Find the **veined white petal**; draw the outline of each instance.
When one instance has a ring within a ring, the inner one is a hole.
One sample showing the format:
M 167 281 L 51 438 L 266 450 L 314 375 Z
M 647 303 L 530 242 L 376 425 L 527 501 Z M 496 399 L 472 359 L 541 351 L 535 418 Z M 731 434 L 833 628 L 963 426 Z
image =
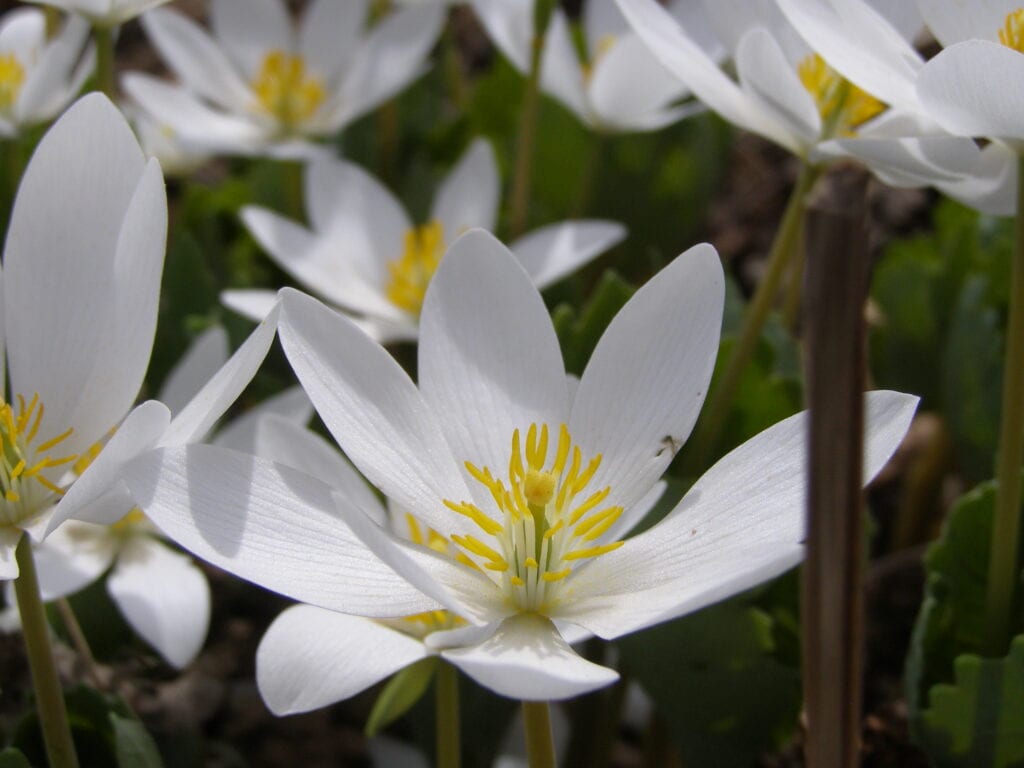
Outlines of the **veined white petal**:
M 974 173 L 957 181 L 937 183 L 936 187 L 949 196 L 984 213 L 992 215 L 1007 216 L 1014 215 L 1016 207 L 1018 154 L 1004 144 L 997 142 L 993 142 L 981 150 L 980 161 Z
M 256 657 L 256 680 L 264 700 L 271 711 L 280 716 L 314 710 L 351 697 L 407 666 L 430 655 L 422 642 L 368 619 L 338 613 L 307 605 L 297 605 L 285 610 L 271 624 L 260 643 Z
M 940 136 L 910 137 L 895 139 L 876 139 L 865 137 L 832 140 L 818 145 L 811 157 L 825 158 L 851 156 L 864 163 L 880 178 L 892 186 L 912 187 L 944 182 L 956 182 L 975 173 L 980 164 L 980 151 L 974 141 L 967 137 Z
M 312 0 L 307 6 L 301 20 L 299 31 L 299 51 L 312 70 L 318 73 L 330 83 L 349 65 L 365 26 L 371 0 L 348 0 L 341 2 L 334 0 Z
M 277 292 L 270 290 L 254 289 L 250 290 L 226 290 L 221 293 L 220 300 L 223 305 L 249 319 L 259 322 L 265 319 L 274 309 L 277 302 Z
M 497 163 L 492 146 L 487 140 L 478 138 L 472 143 L 449 173 L 435 195 L 430 220 L 438 220 L 442 225 L 445 241 L 450 243 L 467 230 L 478 227 L 489 231 L 494 229 L 499 201 L 500 185 Z
M 226 361 L 229 353 L 227 333 L 221 325 L 213 325 L 193 340 L 183 356 L 171 370 L 160 389 L 157 399 L 165 404 L 172 414 L 179 412 Z
M 430 409 L 412 381 L 389 354 L 344 317 L 307 296 L 285 288 L 280 333 L 285 353 L 316 409 L 344 452 L 365 477 L 387 496 L 432 527 L 458 533 L 468 532 L 473 525 L 469 520 L 457 521 L 441 502 L 445 499 L 469 498 L 457 464 L 447 446 L 438 416 Z
M 585 122 L 589 122 L 589 112 L 584 93 L 584 80 L 583 71 L 571 35 L 568 22 L 561 8 L 556 8 L 551 17 L 547 31 L 541 65 L 541 88 L 561 102 Z
M 712 246 L 703 243 L 686 251 L 642 287 L 614 318 L 598 344 L 583 374 L 573 405 L 569 428 L 585 455 L 602 454 L 601 464 L 591 483 L 594 489 L 611 486 L 610 504 L 630 506 L 650 490 L 672 460 L 676 449 L 689 435 L 704 399 L 717 354 L 724 295 L 724 278 L 717 254 Z
M 441 415 L 440 426 L 460 467 L 466 461 L 502 474 L 508 464 L 512 435 L 517 428 L 524 435 L 532 423 L 555 429 L 568 420 L 569 409 L 564 367 L 558 342 L 546 308 L 534 284 L 510 252 L 496 238 L 480 229 L 464 234 L 449 249 L 428 288 L 421 313 L 419 355 L 419 387 L 431 412 Z M 488 492 L 475 482 L 470 487 L 480 498 L 478 502 L 493 505 Z
M 250 82 L 256 78 L 266 55 L 275 50 L 291 54 L 297 47 L 292 23 L 285 5 L 279 0 L 212 0 L 210 7 L 210 20 L 213 33 L 222 50 L 230 56 L 236 67 Z
M 573 697 L 614 683 L 619 677 L 615 671 L 592 663 L 576 654 L 562 638 L 549 620 L 532 614 L 519 614 L 503 621 L 490 638 L 479 645 L 443 651 L 441 655 L 480 684 L 504 696 L 525 701 L 554 701 Z
M 219 429 L 213 439 L 209 441 L 213 444 L 249 453 L 255 453 L 256 435 L 260 422 L 269 417 L 282 418 L 300 426 L 308 423 L 313 414 L 314 409 L 308 397 L 300 386 L 293 386 L 265 400 L 248 410 Z
M 234 574 L 299 601 L 350 613 L 375 616 L 402 616 L 434 609 L 438 603 L 423 596 L 366 549 L 337 513 L 337 491 L 307 475 L 256 457 L 205 444 L 153 450 L 133 462 L 124 473 L 125 481 L 147 515 L 166 534 L 194 554 Z
M 107 591 L 132 628 L 152 646 L 173 666 L 180 669 L 188 665 L 200 650 L 207 634 L 210 614 L 210 591 L 206 578 L 190 558 L 173 551 L 149 536 L 137 535 L 126 542 L 107 581 Z
M 556 615 L 587 627 L 602 637 L 614 638 L 698 609 L 750 587 L 795 565 L 802 557 L 806 510 L 806 411 L 774 425 L 729 453 L 706 473 L 662 522 L 616 549 L 595 559 L 572 581 L 573 596 Z M 879 472 L 905 434 L 919 399 L 900 393 L 880 391 L 866 394 L 864 482 Z
M 58 528 L 43 541 L 34 546 L 33 553 L 43 601 L 48 602 L 74 593 L 93 583 L 107 571 L 117 551 L 118 543 L 108 527 L 73 521 L 69 521 Z
M 529 274 L 536 286 L 542 289 L 556 282 L 616 245 L 626 237 L 627 232 L 624 226 L 616 222 L 597 220 L 580 220 L 563 222 L 545 226 L 530 232 L 510 244 L 509 248 Z

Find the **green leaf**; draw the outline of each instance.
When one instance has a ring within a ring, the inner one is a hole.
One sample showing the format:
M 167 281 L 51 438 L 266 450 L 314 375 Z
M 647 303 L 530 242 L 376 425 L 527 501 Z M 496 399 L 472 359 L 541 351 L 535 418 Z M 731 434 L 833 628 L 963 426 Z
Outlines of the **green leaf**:
M 109 718 L 112 726 L 115 743 L 115 751 L 119 768 L 162 768 L 163 764 L 155 743 L 143 726 L 137 719 L 119 716 L 111 711 Z
M 386 683 L 377 699 L 369 716 L 365 729 L 366 736 L 372 737 L 403 715 L 422 698 L 431 684 L 439 662 L 436 657 L 430 657 L 419 661 L 401 670 Z
M 920 738 L 938 768 L 1021 768 L 1024 764 L 1024 636 L 1019 636 L 1013 641 L 1009 654 L 1002 659 L 983 658 L 969 654 L 959 656 L 954 663 L 954 683 L 935 685 L 930 692 L 930 707 L 923 713 Z
M 0 768 L 32 768 L 31 764 L 21 751 L 14 748 L 6 748 L 0 752 Z
M 710 768 L 747 765 L 792 729 L 800 707 L 801 695 L 798 669 L 781 662 L 776 654 L 776 622 L 769 613 L 733 600 L 617 641 L 625 669 L 644 687 L 676 737 L 685 764 Z

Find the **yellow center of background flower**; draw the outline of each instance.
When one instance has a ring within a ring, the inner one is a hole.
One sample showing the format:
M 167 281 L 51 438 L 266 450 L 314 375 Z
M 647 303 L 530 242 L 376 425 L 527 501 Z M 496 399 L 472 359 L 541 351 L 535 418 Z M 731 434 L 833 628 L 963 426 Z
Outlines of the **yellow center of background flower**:
M 453 535 L 450 540 L 492 576 L 504 591 L 510 604 L 520 610 L 546 614 L 556 605 L 560 588 L 579 563 L 617 549 L 623 541 L 601 542 L 602 538 L 621 516 L 623 508 L 619 506 L 602 506 L 612 490 L 608 486 L 584 495 L 603 459 L 599 453 L 586 462 L 578 445 L 574 446 L 566 424 L 559 428 L 558 440 L 549 464 L 549 431 L 547 425 L 532 424 L 527 432 L 525 445 L 518 429 L 513 432 L 507 479 L 497 479 L 488 467 L 480 468 L 470 462 L 465 465 L 470 474 L 488 490 L 501 516 L 501 520 L 493 519 L 472 502 L 443 500 L 448 508 L 471 519 L 486 536 Z
M 418 316 L 421 310 L 426 289 L 438 266 L 443 253 L 444 235 L 442 223 L 434 219 L 423 226 L 407 230 L 404 239 L 404 248 L 402 256 L 387 265 L 389 279 L 386 288 L 386 296 L 392 303 L 411 314 Z
M 814 99 L 823 122 L 825 136 L 852 136 L 858 127 L 886 109 L 886 105 L 875 97 L 846 80 L 833 69 L 817 54 L 810 54 L 798 65 L 798 72 L 801 82 Z
M 262 110 L 274 116 L 285 126 L 294 126 L 307 121 L 317 112 L 325 98 L 325 90 L 320 79 L 307 73 L 303 57 L 275 49 L 266 54 L 252 86 Z
M 44 475 L 44 471 L 72 464 L 78 457 L 74 455 L 50 455 L 58 446 L 70 437 L 73 432 L 71 428 L 36 445 L 45 410 L 37 393 L 28 403 L 19 394 L 17 409 L 0 398 L 0 493 L 2 493 L 0 522 L 8 525 L 17 523 L 40 511 L 56 497 L 65 491 Z
M 1006 16 L 1003 27 L 998 31 L 998 37 L 1001 44 L 1014 50 L 1024 53 L 1024 8 L 1019 8 L 1016 10 L 1012 11 Z
M 0 55 L 0 110 L 8 110 L 13 106 L 17 99 L 25 79 L 25 73 L 24 69 L 16 57 L 12 54 Z

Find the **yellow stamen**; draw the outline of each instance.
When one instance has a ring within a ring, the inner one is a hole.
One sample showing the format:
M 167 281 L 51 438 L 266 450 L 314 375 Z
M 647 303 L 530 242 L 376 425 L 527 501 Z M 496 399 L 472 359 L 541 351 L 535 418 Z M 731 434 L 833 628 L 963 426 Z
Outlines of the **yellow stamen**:
M 626 542 L 623 541 L 617 541 L 611 543 L 573 551 L 566 553 L 563 557 L 564 560 L 576 560 L 595 557 L 616 550 Z
M 819 54 L 810 54 L 798 66 L 798 74 L 803 85 L 815 100 L 825 128 L 824 133 L 828 136 L 848 136 L 855 134 L 855 129 L 885 110 L 886 105 L 875 97 L 846 80 L 828 65 Z
M 326 94 L 321 80 L 307 72 L 304 60 L 300 55 L 294 55 L 279 49 L 274 49 L 266 54 L 252 86 L 257 98 L 259 110 L 276 117 L 286 129 L 308 121 L 315 115 L 325 100 Z
M 1007 15 L 1004 22 L 1004 26 L 998 31 L 998 37 L 1001 44 L 1019 52 L 1024 52 L 1024 8 L 1018 8 Z
M 0 58 L 0 110 L 7 111 L 11 109 L 17 100 L 26 77 L 25 69 L 13 54 L 2 54 Z
M 475 505 L 467 503 L 456 503 L 446 500 L 443 503 L 450 509 L 469 518 L 483 530 L 490 535 L 495 535 L 503 530 L 503 526 L 486 515 Z
M 442 223 L 434 220 L 422 226 L 410 230 L 405 234 L 403 255 L 387 264 L 389 279 L 386 289 L 386 295 L 393 304 L 413 315 L 419 315 L 427 287 L 443 256 L 444 236 Z

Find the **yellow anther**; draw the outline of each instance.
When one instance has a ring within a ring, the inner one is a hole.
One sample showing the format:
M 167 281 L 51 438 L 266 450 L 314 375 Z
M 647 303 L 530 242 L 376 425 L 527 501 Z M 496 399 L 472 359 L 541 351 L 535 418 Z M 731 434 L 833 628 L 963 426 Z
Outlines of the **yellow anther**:
M 420 545 L 424 545 L 424 538 L 417 519 L 410 513 L 405 513 L 406 520 L 410 535 L 410 540 L 415 544 Z
M 440 221 L 434 220 L 424 225 L 407 231 L 404 238 L 403 255 L 387 264 L 389 279 L 386 289 L 386 295 L 392 303 L 411 314 L 416 315 L 420 313 L 427 287 L 435 272 L 443 255 L 444 239 L 443 227 Z
M 544 533 L 543 538 L 544 540 L 548 540 L 554 537 L 565 525 L 565 519 L 559 518 L 554 525 L 553 525 Z
M 569 453 L 571 441 L 567 425 L 561 424 L 559 432 L 559 439 L 556 451 L 556 456 L 551 471 L 554 475 L 560 475 L 565 467 L 565 463 Z
M 24 470 L 26 465 L 24 459 L 20 459 L 15 466 L 11 471 L 10 475 L 12 479 L 16 479 L 21 475 Z
M 538 471 L 531 468 L 528 472 L 523 484 L 524 488 L 523 492 L 527 502 L 532 505 L 540 507 L 546 506 L 554 495 L 557 479 L 554 474 Z
M 11 109 L 17 100 L 26 77 L 25 70 L 14 54 L 2 54 L 0 58 L 0 110 L 7 111 Z
M 527 568 L 535 569 L 539 567 L 538 561 L 532 557 L 527 557 L 524 561 L 523 565 Z
M 5 499 L 9 502 L 16 502 L 20 500 L 20 496 L 15 491 L 11 490 L 7 490 L 5 493 Z
M 846 80 L 828 65 L 819 54 L 810 54 L 798 66 L 798 74 L 803 85 L 815 100 L 824 125 L 826 135 L 852 135 L 858 127 L 883 111 L 887 106 L 875 97 Z
M 574 535 L 581 538 L 585 541 L 593 541 L 599 538 L 618 520 L 623 511 L 623 507 L 609 507 L 581 522 L 574 530 Z
M 104 443 L 101 441 L 97 441 L 78 457 L 73 467 L 76 474 L 80 475 L 85 472 L 102 450 Z
M 445 506 L 454 511 L 469 518 L 478 526 L 487 533 L 493 536 L 499 533 L 503 530 L 503 526 L 499 523 L 486 515 L 477 506 L 465 502 L 457 503 L 445 500 L 443 502 Z
M 138 525 L 143 523 L 148 519 L 139 507 L 133 507 L 126 515 L 112 525 L 112 529 L 116 532 L 125 532 Z
M 1007 15 L 1005 19 L 1003 27 L 998 32 L 999 41 L 1003 45 L 1019 52 L 1024 52 L 1024 8 L 1018 8 Z
M 275 48 L 266 54 L 252 86 L 257 98 L 259 109 L 274 116 L 287 128 L 306 122 L 315 115 L 325 100 L 326 94 L 320 79 L 308 73 L 303 58 Z
M 522 578 L 514 575 L 510 577 L 510 582 L 514 585 L 518 587 L 522 587 L 525 583 Z
M 611 487 L 606 487 L 596 492 L 589 497 L 579 506 L 574 510 L 569 519 L 569 524 L 573 525 L 577 522 L 588 512 L 600 504 L 607 498 L 611 491 Z
M 564 560 L 577 560 L 595 557 L 615 550 L 624 544 L 624 541 L 617 541 L 612 543 L 571 551 L 562 556 Z
M 489 570 L 501 572 L 507 571 L 509 567 L 508 563 L 503 559 L 499 561 L 489 561 L 484 563 L 484 567 Z
M 556 572 L 545 572 L 541 578 L 546 582 L 553 582 L 561 580 L 568 576 L 571 572 L 571 568 L 566 568 Z
M 470 552 L 495 563 L 504 562 L 502 555 L 476 538 L 470 535 L 462 536 L 454 535 L 451 537 L 453 542 Z
M 67 439 L 73 432 L 73 428 L 68 428 L 66 431 L 47 441 L 41 444 L 36 448 L 37 452 L 45 452 Z

